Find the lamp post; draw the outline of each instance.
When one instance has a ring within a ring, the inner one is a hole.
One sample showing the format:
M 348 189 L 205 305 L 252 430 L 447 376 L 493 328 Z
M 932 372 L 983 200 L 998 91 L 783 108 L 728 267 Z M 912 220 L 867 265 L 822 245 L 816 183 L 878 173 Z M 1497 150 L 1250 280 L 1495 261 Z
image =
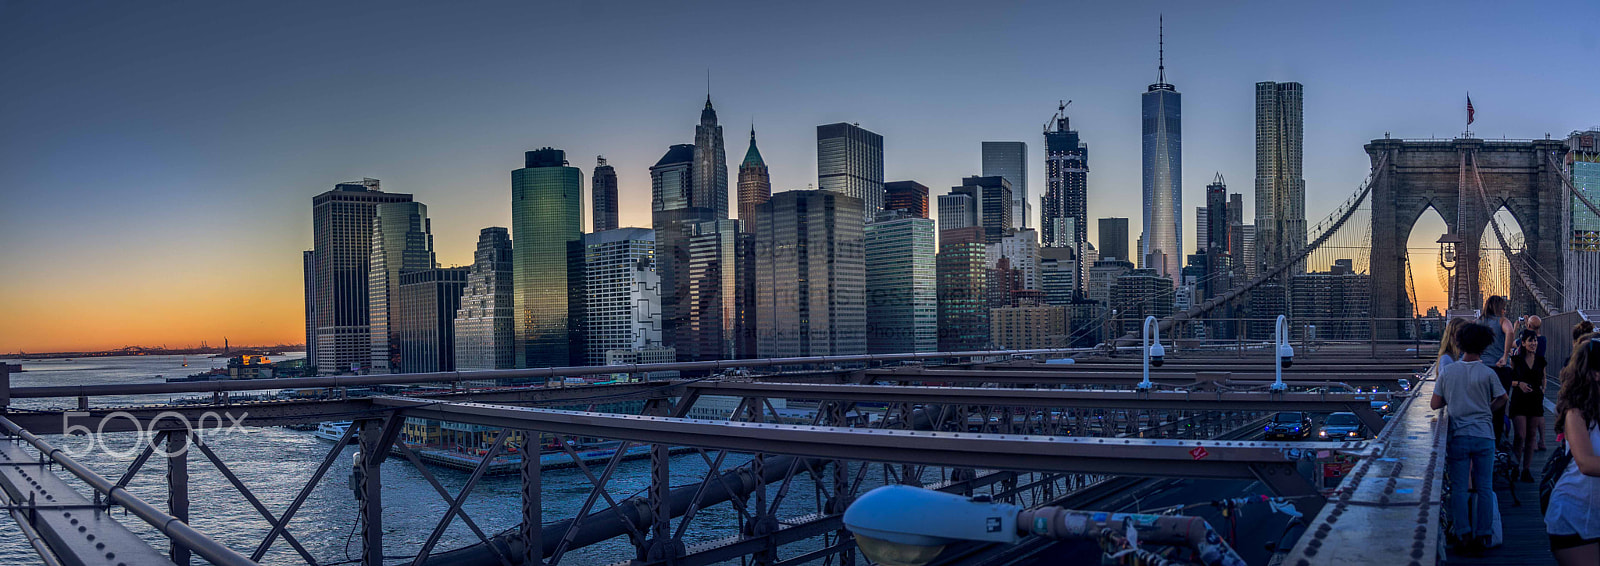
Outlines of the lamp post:
M 1014 505 L 994 502 L 985 496 L 971 498 L 909 486 L 893 485 L 880 487 L 858 498 L 846 511 L 842 520 L 855 537 L 856 544 L 869 559 L 882 566 L 921 566 L 938 557 L 949 543 L 972 541 L 1014 544 L 1029 535 L 1059 540 L 1083 539 L 1096 540 L 1108 534 L 1124 535 L 1140 558 L 1157 558 L 1154 553 L 1137 547 L 1142 544 L 1189 547 L 1201 563 L 1210 566 L 1242 566 L 1246 564 L 1206 521 L 1198 517 L 1092 512 L 1047 506 L 1024 510 Z
M 1155 316 L 1147 316 L 1142 325 L 1142 339 L 1143 379 L 1137 386 L 1139 390 L 1150 390 L 1154 386 L 1150 380 L 1150 369 L 1153 365 L 1159 368 L 1164 362 L 1164 348 L 1160 343 L 1159 324 Z M 1151 343 L 1151 334 L 1153 328 L 1154 334 L 1154 344 Z
M 1459 308 L 1456 293 L 1457 284 L 1454 273 L 1458 263 L 1456 246 L 1463 241 L 1460 235 L 1453 233 L 1445 233 L 1437 241 L 1440 245 L 1440 250 L 1438 256 L 1438 265 L 1446 272 L 1446 282 L 1449 287 L 1447 291 L 1447 311 Z

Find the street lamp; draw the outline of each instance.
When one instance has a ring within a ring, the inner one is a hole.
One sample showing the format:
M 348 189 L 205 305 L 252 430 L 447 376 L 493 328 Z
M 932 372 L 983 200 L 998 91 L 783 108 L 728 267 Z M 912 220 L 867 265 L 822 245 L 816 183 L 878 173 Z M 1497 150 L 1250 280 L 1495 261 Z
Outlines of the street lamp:
M 1242 560 L 1202 518 L 1179 516 L 1088 512 L 1048 506 L 1025 510 L 981 496 L 973 498 L 903 485 L 882 486 L 858 498 L 845 512 L 843 520 L 865 556 L 882 566 L 921 566 L 935 559 L 949 544 L 966 541 L 1014 544 L 1027 534 L 1052 539 L 1098 539 L 1105 533 L 1127 534 L 1128 542 L 1138 550 L 1139 543 L 1188 546 L 1203 564 L 1218 566 L 1245 566 Z
M 1447 233 L 1442 235 L 1437 241 L 1440 245 L 1440 250 L 1438 256 L 1438 265 L 1446 272 L 1446 283 L 1450 286 L 1447 290 L 1447 311 L 1458 307 L 1455 300 L 1455 293 L 1456 283 L 1454 279 L 1454 272 L 1458 264 L 1456 246 L 1464 241 L 1459 234 Z
M 1142 324 L 1143 366 L 1143 380 L 1137 387 L 1144 390 L 1151 389 L 1153 385 L 1150 379 L 1150 370 L 1151 366 L 1160 367 L 1164 362 L 1164 348 L 1160 343 L 1159 324 L 1155 316 L 1147 316 Z M 1154 345 L 1151 344 L 1151 334 L 1153 328 L 1154 334 Z
M 1286 391 L 1286 385 L 1282 379 L 1282 370 L 1291 366 L 1294 351 L 1289 342 L 1289 335 L 1286 315 L 1279 314 L 1276 320 L 1275 327 L 1276 353 L 1279 363 L 1275 364 L 1276 379 L 1270 390 L 1277 391 Z

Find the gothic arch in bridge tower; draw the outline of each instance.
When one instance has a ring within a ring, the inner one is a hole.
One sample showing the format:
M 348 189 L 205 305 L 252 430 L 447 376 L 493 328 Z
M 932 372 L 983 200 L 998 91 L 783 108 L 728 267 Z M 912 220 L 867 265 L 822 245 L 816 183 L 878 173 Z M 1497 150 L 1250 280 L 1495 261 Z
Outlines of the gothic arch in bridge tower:
M 1371 268 L 1374 318 L 1380 320 L 1410 317 L 1412 311 L 1405 285 L 1406 246 L 1415 222 L 1430 205 L 1439 212 L 1452 232 L 1464 236 L 1457 249 L 1461 273 L 1478 273 L 1481 259 L 1479 236 L 1487 229 L 1498 246 L 1488 222 L 1490 211 L 1506 207 L 1523 231 L 1529 261 L 1543 271 L 1562 273 L 1558 238 L 1541 238 L 1540 227 L 1559 231 L 1562 200 L 1567 194 L 1548 156 L 1565 152 L 1565 145 L 1559 140 L 1422 140 L 1376 139 L 1365 146 L 1375 170 L 1371 196 Z M 1452 308 L 1473 308 L 1483 301 L 1476 277 L 1466 277 L 1467 284 L 1450 290 Z M 1511 300 L 1513 312 L 1545 314 L 1513 273 Z M 1402 323 L 1379 323 L 1379 338 L 1401 338 Z M 1536 280 L 1547 297 L 1560 296 L 1559 280 Z

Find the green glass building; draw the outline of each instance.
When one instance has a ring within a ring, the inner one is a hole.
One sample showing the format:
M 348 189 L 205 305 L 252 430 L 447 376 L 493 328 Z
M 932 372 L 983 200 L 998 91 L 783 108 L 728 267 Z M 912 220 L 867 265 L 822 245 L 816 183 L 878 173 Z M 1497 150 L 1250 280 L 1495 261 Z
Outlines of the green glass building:
M 584 291 L 582 271 L 581 220 L 581 170 L 568 166 L 562 150 L 545 148 L 526 152 L 525 167 L 512 172 L 514 324 L 514 345 L 517 368 L 583 365 L 582 315 Z

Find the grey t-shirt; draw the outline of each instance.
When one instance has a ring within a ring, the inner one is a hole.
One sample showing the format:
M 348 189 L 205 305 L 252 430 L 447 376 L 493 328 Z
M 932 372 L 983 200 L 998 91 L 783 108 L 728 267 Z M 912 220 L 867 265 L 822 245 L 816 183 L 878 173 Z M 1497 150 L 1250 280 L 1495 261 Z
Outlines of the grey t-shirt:
M 1449 414 L 1450 432 L 1451 436 L 1467 436 L 1493 438 L 1491 401 L 1506 394 L 1495 371 L 1481 360 L 1477 361 L 1452 363 L 1441 370 L 1434 393 L 1444 398 Z

